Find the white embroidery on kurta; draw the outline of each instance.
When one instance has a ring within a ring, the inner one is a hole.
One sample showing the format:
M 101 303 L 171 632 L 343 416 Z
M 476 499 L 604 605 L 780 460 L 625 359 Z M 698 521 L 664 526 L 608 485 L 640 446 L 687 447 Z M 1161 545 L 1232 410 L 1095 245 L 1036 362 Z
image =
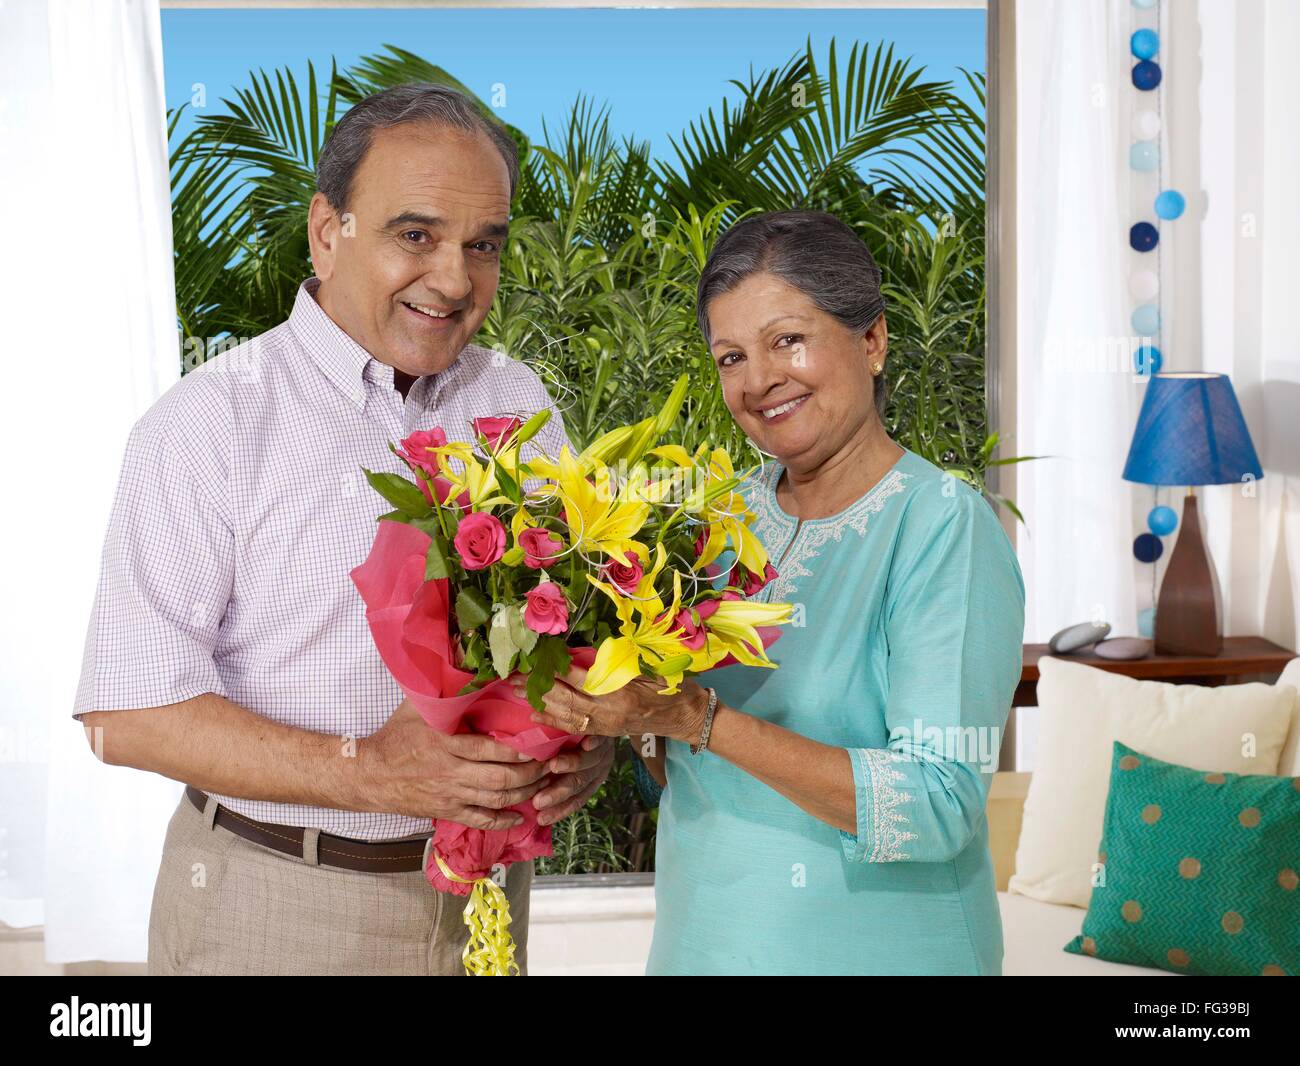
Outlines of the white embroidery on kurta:
M 906 841 L 917 839 L 917 835 L 906 828 L 910 823 L 898 808 L 912 801 L 912 794 L 892 787 L 907 776 L 892 767 L 890 763 L 902 761 L 902 756 L 885 749 L 862 749 L 870 772 L 872 797 L 873 827 L 869 862 L 888 862 L 908 859 L 910 855 L 899 850 Z
M 779 576 L 764 590 L 763 599 L 768 602 L 788 601 L 797 590 L 796 579 L 813 576 L 807 564 L 817 557 L 823 547 L 830 541 L 840 542 L 846 527 L 864 537 L 871 515 L 879 512 L 888 498 L 902 491 L 910 475 L 893 469 L 856 502 L 838 516 L 828 520 L 810 520 L 796 535 L 796 541 L 779 564 Z M 755 516 L 754 532 L 771 554 L 777 541 L 793 519 L 778 508 L 775 502 L 775 479 L 779 468 L 773 463 L 760 491 L 754 493 L 749 505 Z

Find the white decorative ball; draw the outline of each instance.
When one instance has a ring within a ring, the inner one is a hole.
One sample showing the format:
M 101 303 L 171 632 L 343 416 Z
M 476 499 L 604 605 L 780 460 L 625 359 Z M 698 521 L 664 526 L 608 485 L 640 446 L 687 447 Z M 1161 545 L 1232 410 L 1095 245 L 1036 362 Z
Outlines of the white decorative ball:
M 1145 110 L 1135 115 L 1133 121 L 1133 135 L 1140 140 L 1152 140 L 1159 134 L 1161 127 L 1160 117 L 1154 110 Z
M 1154 299 L 1159 290 L 1159 279 L 1154 271 L 1145 270 L 1133 273 L 1129 279 L 1129 290 L 1134 300 L 1144 303 Z

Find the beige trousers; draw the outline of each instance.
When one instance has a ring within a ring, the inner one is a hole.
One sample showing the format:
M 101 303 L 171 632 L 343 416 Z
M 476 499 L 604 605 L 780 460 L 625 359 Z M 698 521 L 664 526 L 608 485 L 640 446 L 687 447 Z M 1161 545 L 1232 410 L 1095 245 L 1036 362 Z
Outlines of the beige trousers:
M 213 823 L 217 802 L 209 796 L 206 812 L 199 812 L 184 795 L 169 823 L 150 916 L 148 962 L 149 975 L 217 974 L 242 975 L 464 975 L 461 954 L 469 935 L 462 916 L 466 898 L 436 891 L 418 871 L 388 874 L 359 872 L 318 865 L 254 844 Z M 510 905 L 517 962 L 526 974 L 529 895 L 533 876 L 532 863 L 518 863 L 508 867 L 505 889 Z

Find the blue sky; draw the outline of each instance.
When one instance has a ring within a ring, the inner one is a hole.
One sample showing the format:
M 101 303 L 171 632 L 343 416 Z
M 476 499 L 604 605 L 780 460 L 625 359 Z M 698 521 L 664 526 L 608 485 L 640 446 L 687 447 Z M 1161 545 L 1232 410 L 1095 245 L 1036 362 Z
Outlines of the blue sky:
M 507 89 L 501 117 L 540 141 L 543 119 L 556 128 L 580 92 L 609 107 L 613 133 L 650 141 L 654 156 L 670 157 L 669 139 L 734 90 L 728 80 L 784 63 L 811 37 L 820 57 L 834 36 L 843 59 L 854 40 L 894 42 L 896 56 L 911 56 L 937 80 L 963 80 L 958 68 L 984 71 L 985 12 L 978 10 L 567 10 L 170 10 L 162 11 L 166 96 L 169 108 L 190 100 L 194 82 L 206 86 L 207 113 L 221 113 L 220 99 L 246 84 L 249 69 L 290 66 L 304 78 L 308 58 L 326 75 L 333 55 L 342 70 L 359 57 L 394 43 L 441 66 L 486 100 L 497 82 Z

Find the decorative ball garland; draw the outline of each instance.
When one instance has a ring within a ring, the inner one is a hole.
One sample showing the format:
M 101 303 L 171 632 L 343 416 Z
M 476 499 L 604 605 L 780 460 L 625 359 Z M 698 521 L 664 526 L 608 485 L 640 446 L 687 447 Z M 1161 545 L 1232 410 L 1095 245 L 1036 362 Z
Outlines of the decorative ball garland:
M 1156 252 L 1157 268 L 1135 270 L 1128 279 L 1129 294 L 1135 302 L 1130 321 L 1138 342 L 1133 354 L 1135 374 L 1142 384 L 1162 369 L 1163 355 L 1154 342 L 1161 340 L 1160 285 L 1158 266 L 1160 239 L 1159 222 L 1176 220 L 1184 214 L 1187 200 L 1176 188 L 1161 189 L 1154 198 L 1153 209 L 1156 221 L 1141 219 L 1130 225 L 1129 248 L 1140 254 Z M 1161 42 L 1156 28 L 1140 27 L 1130 36 L 1130 52 L 1136 61 L 1131 68 L 1131 81 L 1137 93 L 1154 93 L 1154 107 L 1142 106 L 1132 117 L 1131 128 L 1134 139 L 1129 150 L 1130 169 L 1139 174 L 1155 173 L 1159 189 L 1161 161 L 1159 137 L 1163 126 L 1158 89 L 1164 77 L 1159 61 Z M 1154 505 L 1146 517 L 1148 530 L 1138 534 L 1133 543 L 1134 558 L 1151 566 L 1152 601 L 1154 605 L 1156 589 L 1156 562 L 1164 552 L 1162 537 L 1172 534 L 1178 526 L 1178 516 L 1172 508 L 1159 503 L 1159 487 L 1152 486 Z M 1154 633 L 1154 606 L 1138 612 L 1138 633 L 1148 638 Z M 1157 25 L 1160 19 L 1159 0 L 1131 0 L 1137 12 L 1154 11 Z

